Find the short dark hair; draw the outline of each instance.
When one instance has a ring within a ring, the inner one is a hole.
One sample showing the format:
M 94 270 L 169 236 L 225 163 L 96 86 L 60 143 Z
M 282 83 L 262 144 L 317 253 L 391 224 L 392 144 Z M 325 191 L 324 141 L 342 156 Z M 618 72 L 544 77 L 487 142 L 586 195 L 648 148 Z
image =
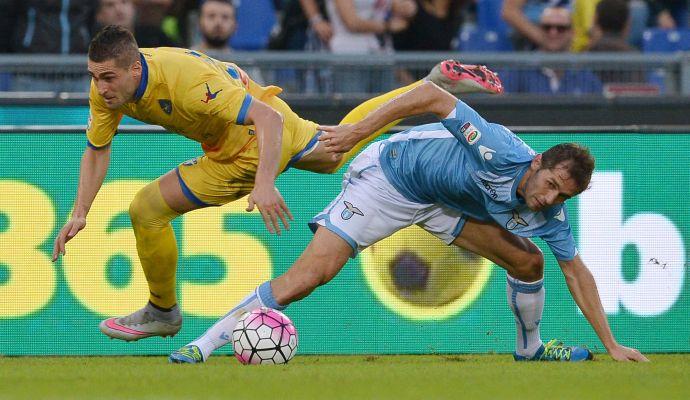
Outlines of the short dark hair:
M 595 12 L 595 22 L 600 27 L 603 32 L 614 33 L 621 33 L 624 29 L 628 20 L 629 12 L 629 6 L 626 0 L 602 0 L 597 4 Z
M 569 174 L 570 178 L 574 180 L 578 188 L 578 194 L 587 189 L 595 166 L 595 160 L 587 147 L 574 143 L 561 143 L 549 149 L 542 154 L 541 169 L 551 169 L 555 167 L 559 164 L 564 163 Z
M 233 7 L 234 9 L 234 4 L 232 0 L 203 0 L 200 5 L 203 6 L 203 4 L 211 2 L 215 2 L 229 5 Z
M 108 25 L 98 32 L 96 36 L 91 40 L 88 52 L 88 56 L 91 61 L 98 62 L 102 62 L 113 59 L 116 61 L 116 65 L 120 67 L 127 67 L 131 65 L 139 59 L 139 50 L 138 45 L 132 33 L 124 27 L 116 25 Z

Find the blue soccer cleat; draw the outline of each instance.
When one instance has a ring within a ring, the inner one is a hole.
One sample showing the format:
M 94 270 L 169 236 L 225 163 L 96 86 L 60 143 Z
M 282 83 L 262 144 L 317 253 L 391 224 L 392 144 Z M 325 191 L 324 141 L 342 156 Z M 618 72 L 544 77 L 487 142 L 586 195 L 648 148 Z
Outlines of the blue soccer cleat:
M 589 350 L 585 348 L 576 346 L 566 346 L 560 341 L 554 339 L 539 348 L 533 357 L 525 357 L 514 353 L 514 359 L 517 361 L 555 361 L 574 362 L 592 360 L 594 359 L 593 353 Z
M 197 363 L 203 363 L 204 361 L 203 356 L 200 351 L 199 347 L 195 345 L 186 345 L 170 354 L 168 359 L 169 363 L 188 363 L 192 364 Z

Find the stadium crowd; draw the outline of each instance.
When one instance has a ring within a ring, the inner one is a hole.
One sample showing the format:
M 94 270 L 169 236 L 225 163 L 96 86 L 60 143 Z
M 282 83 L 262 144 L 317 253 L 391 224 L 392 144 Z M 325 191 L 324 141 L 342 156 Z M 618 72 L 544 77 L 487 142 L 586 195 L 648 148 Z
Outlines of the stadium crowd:
M 200 0 L 0 0 L 0 53 L 33 53 L 84 54 L 92 36 L 103 26 L 114 24 L 125 26 L 134 33 L 140 47 L 174 46 L 191 48 L 229 59 L 232 51 L 287 50 L 341 54 L 384 54 L 403 51 L 538 51 L 551 53 L 669 51 L 690 49 L 687 0 Z M 585 70 L 546 68 L 504 71 L 507 92 L 566 94 L 601 93 L 603 85 L 613 82 L 644 82 L 649 79 L 643 74 L 606 74 Z M 329 92 L 380 92 L 392 87 L 394 78 L 404 84 L 420 78 L 406 70 L 393 74 L 384 70 L 379 73 L 352 71 L 337 71 L 326 80 L 330 83 Z M 36 88 L 40 81 L 27 81 L 23 87 Z

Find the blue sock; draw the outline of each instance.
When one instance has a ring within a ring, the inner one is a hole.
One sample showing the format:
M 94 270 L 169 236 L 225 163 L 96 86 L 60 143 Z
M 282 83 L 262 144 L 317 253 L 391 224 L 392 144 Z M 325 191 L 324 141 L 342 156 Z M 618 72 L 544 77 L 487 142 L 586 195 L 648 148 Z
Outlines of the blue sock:
M 286 308 L 286 306 L 281 305 L 275 300 L 271 286 L 270 281 L 266 281 L 259 286 L 257 290 L 257 294 L 262 304 L 267 307 L 277 310 L 282 310 Z

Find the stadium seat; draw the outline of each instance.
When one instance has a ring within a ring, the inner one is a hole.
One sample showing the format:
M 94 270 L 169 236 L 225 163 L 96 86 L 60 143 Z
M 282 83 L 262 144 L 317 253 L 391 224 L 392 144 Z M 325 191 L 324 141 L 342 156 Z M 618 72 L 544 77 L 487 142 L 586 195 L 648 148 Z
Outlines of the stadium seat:
M 230 47 L 236 50 L 261 50 L 267 47 L 272 29 L 276 23 L 275 9 L 273 4 L 273 0 L 240 0 L 236 1 L 237 25 L 237 31 L 230 40 Z
M 685 51 L 690 50 L 690 29 L 665 30 L 656 28 L 646 30 L 643 35 L 643 43 L 642 48 L 643 52 L 668 52 Z
M 0 91 L 9 91 L 11 87 L 12 77 L 13 76 L 9 73 L 0 73 Z
M 469 28 L 463 28 L 460 33 L 460 39 L 458 43 L 458 50 L 467 52 L 474 51 L 480 52 L 483 51 L 492 51 L 496 52 L 505 51 L 512 51 L 513 49 L 512 43 L 506 34 L 497 31 L 484 29 L 476 27 Z
M 643 41 L 642 50 L 647 53 L 654 52 L 664 52 L 668 53 L 673 52 L 690 50 L 690 29 L 663 30 L 655 28 L 646 30 L 643 35 Z M 667 72 L 661 68 L 648 72 L 648 83 L 657 86 L 661 94 L 667 93 Z

